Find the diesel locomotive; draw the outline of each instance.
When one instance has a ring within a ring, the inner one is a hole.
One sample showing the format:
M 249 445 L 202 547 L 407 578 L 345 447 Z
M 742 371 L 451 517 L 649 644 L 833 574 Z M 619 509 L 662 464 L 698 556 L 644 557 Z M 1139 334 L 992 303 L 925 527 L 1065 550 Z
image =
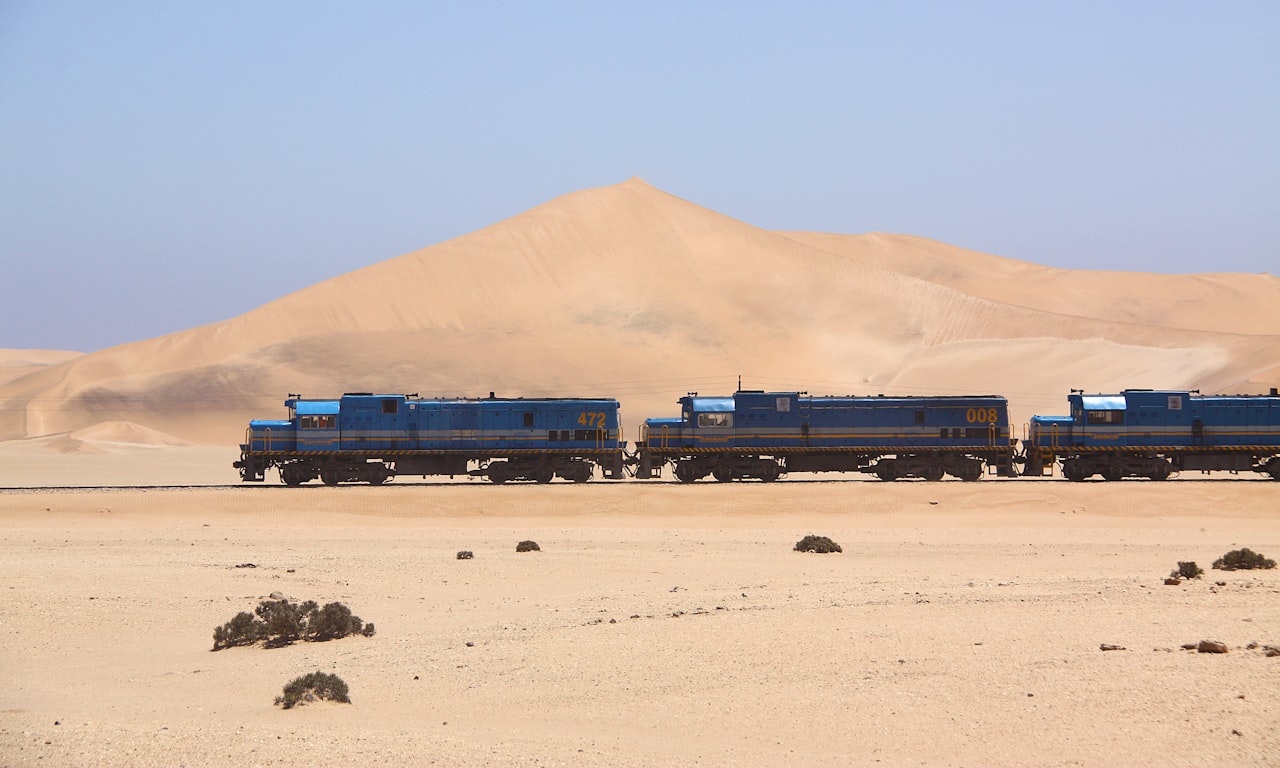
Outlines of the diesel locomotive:
M 670 463 L 678 480 L 688 483 L 710 475 L 719 481 L 753 478 L 769 482 L 789 472 L 869 472 L 884 480 L 914 477 L 939 481 L 946 473 L 970 481 L 979 479 L 985 471 L 1004 476 L 1014 475 L 1014 443 L 1011 439 L 1007 400 L 998 396 L 920 397 L 811 397 L 807 393 L 740 391 L 729 397 L 700 397 L 693 393 L 680 399 L 683 414 L 676 418 L 651 418 L 644 422 L 634 456 L 636 478 L 650 478 Z
M 1265 473 L 1280 481 L 1280 395 L 1274 387 L 1267 396 L 1207 396 L 1187 390 L 1169 391 L 1128 389 L 1113 395 L 1088 395 L 1074 390 L 1068 397 L 1070 416 L 1032 416 L 1023 450 L 1025 474 L 1038 475 L 1050 472 L 1059 461 L 1063 477 L 1077 481 L 1097 475 L 1111 481 L 1133 476 L 1161 480 L 1179 471 L 1249 471 Z
M 424 399 L 414 395 L 348 393 L 337 399 L 306 399 L 292 394 L 285 402 L 287 419 L 250 421 L 240 460 L 234 463 L 244 481 L 262 481 L 268 469 L 277 468 L 282 482 L 294 486 L 318 478 L 329 486 L 344 482 L 384 483 L 395 476 L 464 475 L 487 477 L 490 481 L 528 480 L 546 484 L 556 476 L 576 482 L 589 481 L 598 467 L 606 479 L 623 477 L 623 444 L 618 418 L 619 403 L 612 399 L 514 399 L 493 397 L 474 399 Z
M 1127 390 L 1110 395 L 1069 394 L 1069 416 L 1032 416 L 1022 445 L 1012 434 L 1006 398 L 997 395 L 917 397 L 855 396 L 811 396 L 803 392 L 738 391 L 729 396 L 684 396 L 679 417 L 646 419 L 633 452 L 622 437 L 618 400 L 497 398 L 423 399 L 415 395 L 347 394 L 337 399 L 287 398 L 288 419 L 251 421 L 236 466 L 245 482 L 262 481 L 273 467 L 287 486 L 318 479 L 331 486 L 343 482 L 383 483 L 396 476 L 460 475 L 507 481 L 549 482 L 556 477 L 583 483 L 598 473 L 606 479 L 661 477 L 668 466 L 676 479 L 687 484 L 709 476 L 720 482 L 751 479 L 769 482 L 792 472 L 864 472 L 887 481 L 903 478 L 977 480 L 985 476 L 1052 475 L 1056 466 L 1068 480 L 1142 478 L 1161 480 L 1181 471 L 1259 472 L 1280 480 L 1280 393 L 1257 396 L 1204 396 L 1194 391 Z

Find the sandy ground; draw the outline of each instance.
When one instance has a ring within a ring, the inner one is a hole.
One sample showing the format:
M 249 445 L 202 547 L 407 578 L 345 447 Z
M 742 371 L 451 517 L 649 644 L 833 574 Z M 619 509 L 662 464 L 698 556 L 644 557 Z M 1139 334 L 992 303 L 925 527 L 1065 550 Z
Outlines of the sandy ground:
M 9 490 L 0 493 L 0 766 L 492 765 L 496 766 L 1067 765 L 1280 765 L 1280 660 L 1248 644 L 1280 645 L 1280 570 L 1224 573 L 1207 567 L 1225 551 L 1246 546 L 1274 557 L 1280 552 L 1280 482 L 1214 479 L 1084 484 L 1036 480 L 891 484 L 789 480 L 770 485 L 646 483 L 528 486 L 475 483 L 365 487 Z M 341 601 L 378 628 L 374 638 L 212 652 L 212 629 L 276 591 L 299 600 Z M 286 682 L 314 669 L 339 674 L 350 686 L 353 704 L 314 704 L 286 711 L 271 703 Z M 796 554 L 792 545 L 808 532 L 830 536 L 845 548 L 841 555 Z M 1179 560 L 1197 560 L 1207 576 L 1173 588 L 1161 582 Z M 1228 644 L 1225 656 L 1180 650 L 1205 638 Z M 537 540 L 541 553 L 515 553 L 522 539 Z

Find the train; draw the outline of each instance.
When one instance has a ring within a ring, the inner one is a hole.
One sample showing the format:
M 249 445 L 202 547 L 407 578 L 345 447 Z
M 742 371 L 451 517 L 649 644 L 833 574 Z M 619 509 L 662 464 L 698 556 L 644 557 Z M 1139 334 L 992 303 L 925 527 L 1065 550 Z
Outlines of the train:
M 694 391 L 679 399 L 680 416 L 645 419 L 632 449 L 625 439 L 615 398 L 458 398 L 423 398 L 415 394 L 347 393 L 338 398 L 316 399 L 290 394 L 284 403 L 288 418 L 250 420 L 239 459 L 233 463 L 244 482 L 262 482 L 273 468 L 285 485 L 296 486 L 317 479 L 329 486 L 353 481 L 380 485 L 398 476 L 468 476 L 496 483 L 607 480 L 663 478 L 667 471 L 679 482 L 756 480 L 768 483 L 793 473 L 861 472 L 886 481 L 911 478 L 937 482 L 949 475 L 970 483 L 986 477 L 1051 476 L 1056 472 L 1069 480 L 1143 478 L 1160 481 L 1182 471 L 1255 472 L 1280 480 L 1280 395 L 1274 387 L 1267 395 L 1205 395 L 1189 390 L 1127 389 L 1115 394 L 1087 394 L 1073 389 L 1068 396 L 1069 416 L 1032 416 L 1021 441 L 1012 433 L 1007 398 L 999 395 L 911 396 L 811 396 L 807 392 L 740 390 L 725 396 L 701 396 Z

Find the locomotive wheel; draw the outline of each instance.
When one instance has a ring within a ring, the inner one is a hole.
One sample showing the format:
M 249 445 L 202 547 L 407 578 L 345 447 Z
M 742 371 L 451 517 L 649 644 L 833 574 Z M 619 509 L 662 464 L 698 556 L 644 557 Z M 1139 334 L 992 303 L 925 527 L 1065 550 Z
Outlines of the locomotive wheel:
M 973 482 L 979 480 L 982 476 L 983 471 L 982 464 L 977 461 L 969 461 L 962 465 L 958 473 L 959 478 L 966 482 Z
M 675 469 L 675 477 L 682 483 L 690 483 L 698 479 L 692 467 L 683 463 L 679 463 Z
M 391 478 L 391 473 L 385 465 L 378 465 L 370 470 L 369 476 L 367 482 L 372 485 L 379 485 L 384 484 Z
M 777 463 L 770 463 L 762 468 L 758 478 L 765 482 L 772 482 L 778 479 L 779 473 L 779 469 Z
M 575 468 L 572 478 L 573 482 L 580 483 L 587 482 L 592 478 L 593 472 L 590 464 L 584 463 Z
M 943 477 L 945 473 L 944 468 L 939 465 L 929 465 L 921 472 L 921 476 L 927 481 L 933 482 L 940 481 Z
M 292 487 L 300 486 L 304 480 L 302 471 L 294 465 L 286 465 L 280 468 L 280 478 L 282 483 Z
M 712 473 L 714 478 L 719 482 L 730 482 L 733 478 L 733 474 L 731 469 L 722 467 L 717 467 Z
M 321 478 L 324 484 L 330 486 L 335 486 L 339 484 L 341 477 L 338 471 L 333 469 L 329 469 L 321 471 Z
M 1169 462 L 1161 461 L 1154 465 L 1150 473 L 1147 475 L 1150 479 L 1159 481 L 1168 479 L 1171 469 Z
M 504 484 L 508 479 L 507 462 L 496 462 L 489 464 L 487 473 L 489 480 L 495 484 Z
M 1118 481 L 1123 478 L 1124 474 L 1119 468 L 1109 467 L 1103 471 L 1102 475 L 1105 480 L 1110 481 Z
M 540 484 L 550 483 L 554 476 L 554 470 L 550 467 L 540 467 L 533 472 L 533 479 Z
M 1077 482 L 1082 481 L 1086 478 L 1084 465 L 1077 460 L 1073 459 L 1063 463 L 1062 471 L 1064 476 L 1070 481 Z
M 875 473 L 878 478 L 883 481 L 894 481 L 897 477 L 897 473 L 896 468 L 891 461 L 881 461 L 876 466 Z

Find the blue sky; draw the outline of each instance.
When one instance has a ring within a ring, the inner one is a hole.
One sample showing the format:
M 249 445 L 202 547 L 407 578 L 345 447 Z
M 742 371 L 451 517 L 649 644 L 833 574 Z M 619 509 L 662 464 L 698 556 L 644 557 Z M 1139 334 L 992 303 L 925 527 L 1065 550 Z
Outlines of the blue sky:
M 985 252 L 1059 267 L 1170 272 L 1280 272 L 1280 3 L 1270 2 L 393 2 L 379 3 L 0 0 L 0 347 L 93 350 L 229 318 L 307 285 L 481 228 L 568 192 L 640 177 L 665 191 L 761 227 L 851 233 L 886 231 L 918 235 Z

